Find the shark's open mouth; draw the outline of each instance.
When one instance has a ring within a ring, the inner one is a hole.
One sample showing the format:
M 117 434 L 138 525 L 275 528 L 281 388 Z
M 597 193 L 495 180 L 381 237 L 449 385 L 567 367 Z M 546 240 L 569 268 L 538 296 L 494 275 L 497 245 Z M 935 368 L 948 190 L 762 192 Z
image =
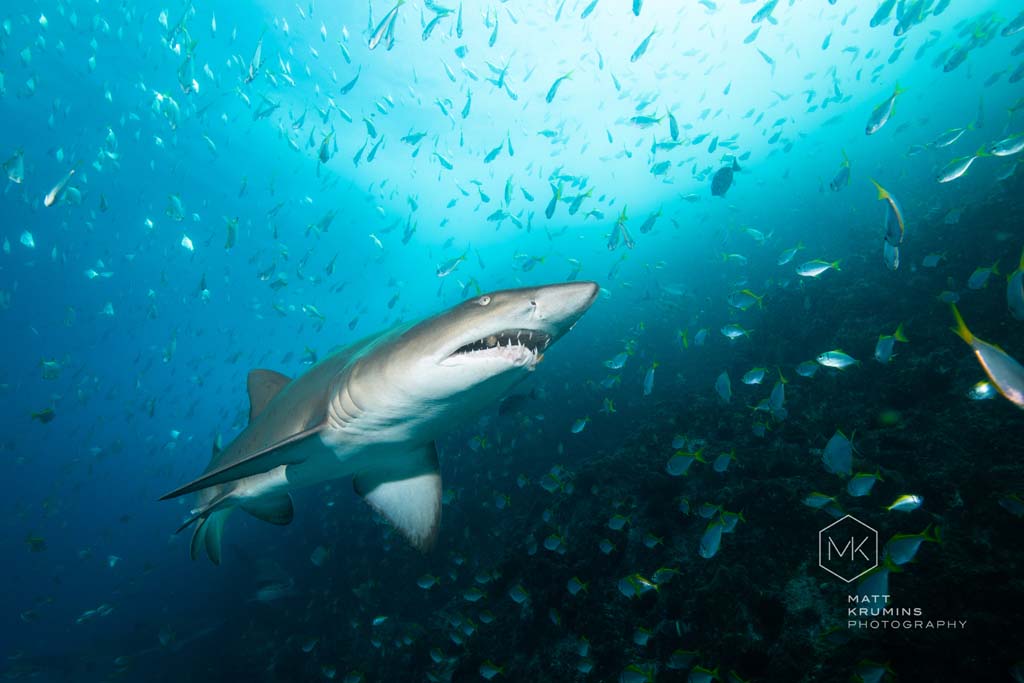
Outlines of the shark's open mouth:
M 534 356 L 540 356 L 550 344 L 552 340 L 551 336 L 539 330 L 531 330 L 520 329 L 516 330 L 507 330 L 492 334 L 460 347 L 449 356 L 456 357 L 460 355 L 484 352 L 499 352 L 505 355 L 517 355 L 524 352 L 528 352 Z

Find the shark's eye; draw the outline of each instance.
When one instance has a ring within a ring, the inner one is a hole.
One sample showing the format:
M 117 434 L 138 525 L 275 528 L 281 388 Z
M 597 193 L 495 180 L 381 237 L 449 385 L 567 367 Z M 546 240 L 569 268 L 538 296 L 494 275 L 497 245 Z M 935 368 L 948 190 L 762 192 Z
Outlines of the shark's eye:
M 485 306 L 489 304 L 491 300 L 490 296 L 484 295 L 486 296 L 481 296 L 478 300 L 478 304 L 482 306 Z

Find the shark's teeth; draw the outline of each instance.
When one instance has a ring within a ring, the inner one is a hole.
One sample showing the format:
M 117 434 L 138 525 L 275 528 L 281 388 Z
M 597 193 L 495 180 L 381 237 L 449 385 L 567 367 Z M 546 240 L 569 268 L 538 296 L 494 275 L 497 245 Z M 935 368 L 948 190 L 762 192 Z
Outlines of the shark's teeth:
M 547 349 L 551 342 L 551 336 L 541 331 L 519 329 L 517 330 L 506 330 L 492 334 L 465 345 L 456 350 L 452 355 L 466 354 L 501 347 L 507 348 L 522 347 L 537 355 Z

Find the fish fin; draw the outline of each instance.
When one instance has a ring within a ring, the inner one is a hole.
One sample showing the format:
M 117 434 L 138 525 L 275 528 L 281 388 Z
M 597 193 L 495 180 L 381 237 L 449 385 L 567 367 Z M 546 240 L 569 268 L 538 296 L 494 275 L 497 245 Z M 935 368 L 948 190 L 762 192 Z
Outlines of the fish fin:
M 385 518 L 418 550 L 427 551 L 434 545 L 440 526 L 442 488 L 435 442 L 429 442 L 392 465 L 359 473 L 353 480 L 355 490 L 377 512 Z
M 249 422 L 251 423 L 264 410 L 267 404 L 292 380 L 284 375 L 271 370 L 261 369 L 255 369 L 249 372 L 247 380 L 247 386 L 250 402 Z
M 222 444 L 221 435 L 218 433 L 212 445 L 212 458 L 214 458 L 222 452 L 223 448 Z
M 294 508 L 292 498 L 288 493 L 278 495 L 262 496 L 247 500 L 240 506 L 249 514 L 263 521 L 273 524 L 283 526 L 291 523 L 294 516 Z
M 192 560 L 196 560 L 200 554 L 201 548 L 205 550 L 210 559 L 215 565 L 219 565 L 222 557 L 221 544 L 224 524 L 228 515 L 234 510 L 233 506 L 216 510 L 200 519 L 192 536 L 190 547 L 190 556 Z
M 214 565 L 220 565 L 222 557 L 221 544 L 224 524 L 227 517 L 234 508 L 227 508 L 213 512 L 206 520 L 204 526 L 207 527 L 204 536 L 204 544 L 207 554 Z
M 884 200 L 890 198 L 889 194 L 878 182 L 873 179 L 869 179 L 872 183 L 877 189 L 878 193 L 877 200 Z
M 895 331 L 893 336 L 896 341 L 905 343 L 909 341 L 904 332 L 902 323 L 900 323 Z
M 185 521 L 174 533 L 178 534 L 196 521 L 203 520 L 216 510 L 224 505 L 227 501 L 231 493 L 227 492 L 215 498 L 200 509 L 194 511 L 194 514 Z
M 199 549 L 204 545 L 206 529 L 205 526 L 205 519 L 195 527 L 190 543 L 190 558 L 194 561 L 199 558 Z
M 278 442 L 255 452 L 237 461 L 207 473 L 189 483 L 162 496 L 159 500 L 166 500 L 215 485 L 266 472 L 278 466 L 301 462 L 302 458 L 289 457 L 285 447 L 317 434 L 326 426 L 322 422 L 312 427 L 285 438 Z
M 955 333 L 968 344 L 973 344 L 974 338 L 972 334 L 967 327 L 958 309 L 955 304 L 950 304 L 956 321 L 957 326 L 950 329 Z

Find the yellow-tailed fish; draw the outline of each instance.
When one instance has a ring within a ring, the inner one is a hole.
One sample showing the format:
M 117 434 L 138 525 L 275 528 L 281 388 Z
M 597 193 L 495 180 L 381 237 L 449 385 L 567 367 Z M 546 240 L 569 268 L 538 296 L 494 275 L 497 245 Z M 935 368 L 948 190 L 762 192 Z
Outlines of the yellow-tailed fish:
M 905 228 L 905 224 L 902 211 L 898 203 L 889 192 L 873 179 L 871 179 L 872 184 L 876 187 L 878 193 L 877 198 L 881 201 L 885 201 L 887 205 L 886 222 L 885 220 L 886 233 L 885 240 L 894 246 L 899 246 L 903 240 Z
M 1024 409 L 1024 367 L 999 347 L 975 337 L 968 329 L 955 304 L 950 304 L 958 326 L 952 330 L 972 348 L 980 364 L 999 393 L 1020 408 Z

